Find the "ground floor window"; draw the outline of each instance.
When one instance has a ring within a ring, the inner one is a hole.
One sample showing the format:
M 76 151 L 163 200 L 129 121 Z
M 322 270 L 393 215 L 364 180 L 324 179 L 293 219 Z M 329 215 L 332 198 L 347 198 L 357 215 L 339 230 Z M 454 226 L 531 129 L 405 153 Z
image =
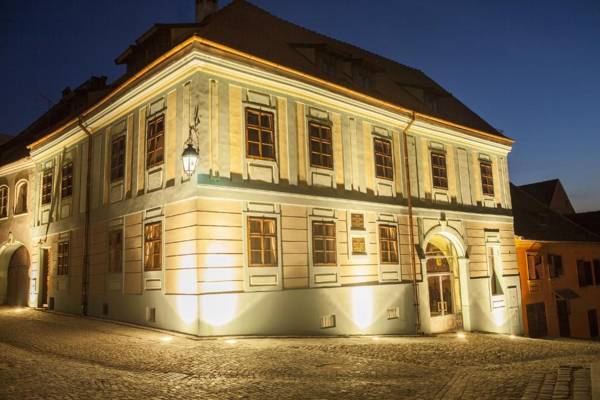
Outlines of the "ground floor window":
M 249 267 L 273 267 L 277 266 L 277 223 L 275 218 L 255 217 L 248 217 L 248 233 L 249 255 Z
M 145 225 L 144 236 L 144 271 L 159 271 L 162 267 L 162 222 L 153 222 Z
M 69 265 L 70 245 L 69 241 L 62 241 L 58 243 L 57 273 L 57 275 L 67 275 L 69 272 Z
M 108 273 L 118 273 L 122 272 L 123 255 L 123 234 L 121 229 L 117 229 L 119 230 L 114 230 L 109 233 L 109 264 Z
M 396 226 L 388 225 L 380 225 L 379 228 L 380 254 L 380 258 L 382 263 L 398 263 L 399 258 L 398 255 L 398 243 L 397 230 Z

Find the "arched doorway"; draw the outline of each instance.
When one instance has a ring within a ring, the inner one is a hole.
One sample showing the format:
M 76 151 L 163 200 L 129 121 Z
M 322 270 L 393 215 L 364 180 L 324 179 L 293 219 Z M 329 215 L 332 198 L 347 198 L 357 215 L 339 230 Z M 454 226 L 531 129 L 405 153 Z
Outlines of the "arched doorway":
M 9 306 L 24 307 L 28 306 L 30 281 L 29 280 L 29 270 L 30 260 L 28 251 L 24 246 L 20 246 L 12 255 L 8 266 L 7 277 L 7 303 Z
M 442 332 L 455 329 L 461 322 L 461 314 L 462 310 L 461 299 L 461 290 L 458 258 L 456 249 L 450 240 L 442 235 L 438 234 L 431 237 L 426 246 L 425 253 L 426 263 L 427 284 L 429 303 L 430 328 L 431 332 Z

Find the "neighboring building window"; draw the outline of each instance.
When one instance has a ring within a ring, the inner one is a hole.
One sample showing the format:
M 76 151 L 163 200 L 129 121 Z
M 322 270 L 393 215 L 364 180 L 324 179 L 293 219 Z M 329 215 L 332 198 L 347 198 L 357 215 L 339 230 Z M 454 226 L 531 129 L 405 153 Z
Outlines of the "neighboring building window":
M 498 272 L 497 258 L 496 255 L 497 250 L 493 247 L 488 247 L 487 250 L 488 266 L 490 270 L 490 274 L 491 292 L 492 296 L 502 295 L 503 293 Z
M 41 199 L 42 205 L 45 205 L 51 203 L 52 197 L 53 173 L 52 169 L 50 168 L 45 170 L 44 169 L 42 180 L 42 194 Z
M 126 138 L 124 134 L 112 139 L 111 148 L 111 166 L 110 164 L 111 173 L 110 171 L 111 182 L 115 182 L 120 180 L 124 178 L 125 156 L 125 148 Z
M 593 261 L 594 274 L 595 280 L 595 284 L 596 286 L 600 286 L 600 260 L 597 259 Z
M 492 167 L 491 163 L 487 162 L 481 162 L 480 165 L 481 176 L 482 186 L 483 195 L 494 196 L 494 191 L 493 176 Z
M 351 213 L 351 229 L 354 230 L 363 230 L 365 229 L 364 218 L 364 214 L 358 213 Z
M 366 247 L 365 238 L 363 237 L 353 237 L 352 240 L 352 254 L 357 255 L 362 255 L 366 254 Z
M 121 229 L 109 231 L 109 260 L 108 273 L 118 273 L 122 272 L 123 254 L 123 234 Z
M 67 275 L 69 272 L 69 263 L 70 249 L 70 245 L 69 241 L 62 241 L 58 243 L 57 275 Z
M 311 166 L 333 169 L 333 153 L 331 128 L 329 126 L 310 121 L 309 125 L 310 145 L 310 162 Z
M 66 198 L 71 196 L 73 191 L 73 163 L 70 161 L 63 163 L 62 169 L 61 192 L 61 198 Z
M 394 180 L 393 169 L 392 145 L 390 140 L 378 138 L 374 138 L 375 168 L 376 166 L 376 177 L 381 179 Z
M 145 225 L 144 240 L 144 271 L 159 271 L 162 267 L 162 222 L 153 222 Z
M 432 152 L 431 156 L 433 186 L 435 188 L 444 189 L 448 189 L 448 183 L 446 163 L 446 156 L 444 153 L 436 152 Z
M 20 214 L 27 213 L 28 209 L 28 185 L 27 181 L 22 181 L 17 184 L 16 191 L 16 195 L 15 202 L 16 200 L 15 210 L 15 214 Z
M 147 168 L 151 168 L 162 164 L 164 160 L 164 136 L 165 130 L 164 115 L 161 115 L 147 122 L 147 139 L 146 160 Z
M 0 189 L 0 218 L 6 218 L 8 217 L 9 195 L 9 190 L 8 186 L 1 186 Z
M 594 284 L 593 279 L 592 267 L 592 263 L 588 261 L 581 260 L 577 260 L 577 265 L 578 279 L 579 287 L 589 286 Z
M 529 280 L 538 280 L 542 278 L 543 266 L 542 259 L 542 255 L 535 255 L 529 254 L 531 255 L 527 255 L 528 277 Z
M 248 231 L 249 255 L 249 267 L 273 267 L 277 266 L 277 240 L 276 219 L 272 218 L 256 217 L 248 217 Z
M 397 228 L 394 226 L 384 225 L 380 225 L 379 228 L 380 256 L 382 263 L 398 263 L 398 245 Z
M 247 157 L 270 160 L 275 160 L 275 144 L 274 121 L 274 113 L 247 108 L 246 111 L 246 131 Z
M 551 253 L 548 257 L 549 270 L 550 278 L 556 278 L 564 274 L 562 262 L 562 257 L 559 255 L 551 255 Z
M 337 252 L 336 245 L 336 228 L 335 222 L 327 221 L 313 221 L 312 226 L 312 240 L 313 262 L 314 265 L 335 265 L 337 262 L 336 256 Z

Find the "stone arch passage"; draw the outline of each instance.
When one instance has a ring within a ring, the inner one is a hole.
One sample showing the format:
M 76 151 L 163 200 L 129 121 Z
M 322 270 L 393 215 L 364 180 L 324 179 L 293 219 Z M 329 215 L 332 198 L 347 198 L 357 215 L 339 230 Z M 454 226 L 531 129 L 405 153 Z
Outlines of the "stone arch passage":
M 7 277 L 7 303 L 9 306 L 20 307 L 24 307 L 28 306 L 30 281 L 29 276 L 30 257 L 27 250 L 24 246 L 20 246 L 12 255 L 8 266 Z

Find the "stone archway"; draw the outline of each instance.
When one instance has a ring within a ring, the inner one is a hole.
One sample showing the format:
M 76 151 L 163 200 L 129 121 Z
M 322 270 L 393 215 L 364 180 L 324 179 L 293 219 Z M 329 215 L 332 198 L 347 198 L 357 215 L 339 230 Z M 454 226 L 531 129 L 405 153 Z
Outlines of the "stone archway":
M 30 260 L 29 253 L 25 247 L 26 246 L 21 246 L 13 252 L 8 265 L 7 274 L 7 303 L 9 306 L 20 307 L 24 307 L 28 306 L 29 298 L 29 289 L 30 285 L 29 272 Z
M 470 315 L 468 289 L 468 261 L 465 244 L 459 232 L 446 224 L 443 223 L 430 229 L 425 236 L 422 245 L 422 265 L 423 281 L 420 296 L 421 305 L 420 309 L 423 325 L 423 330 L 427 333 L 443 332 L 458 329 L 470 330 Z

